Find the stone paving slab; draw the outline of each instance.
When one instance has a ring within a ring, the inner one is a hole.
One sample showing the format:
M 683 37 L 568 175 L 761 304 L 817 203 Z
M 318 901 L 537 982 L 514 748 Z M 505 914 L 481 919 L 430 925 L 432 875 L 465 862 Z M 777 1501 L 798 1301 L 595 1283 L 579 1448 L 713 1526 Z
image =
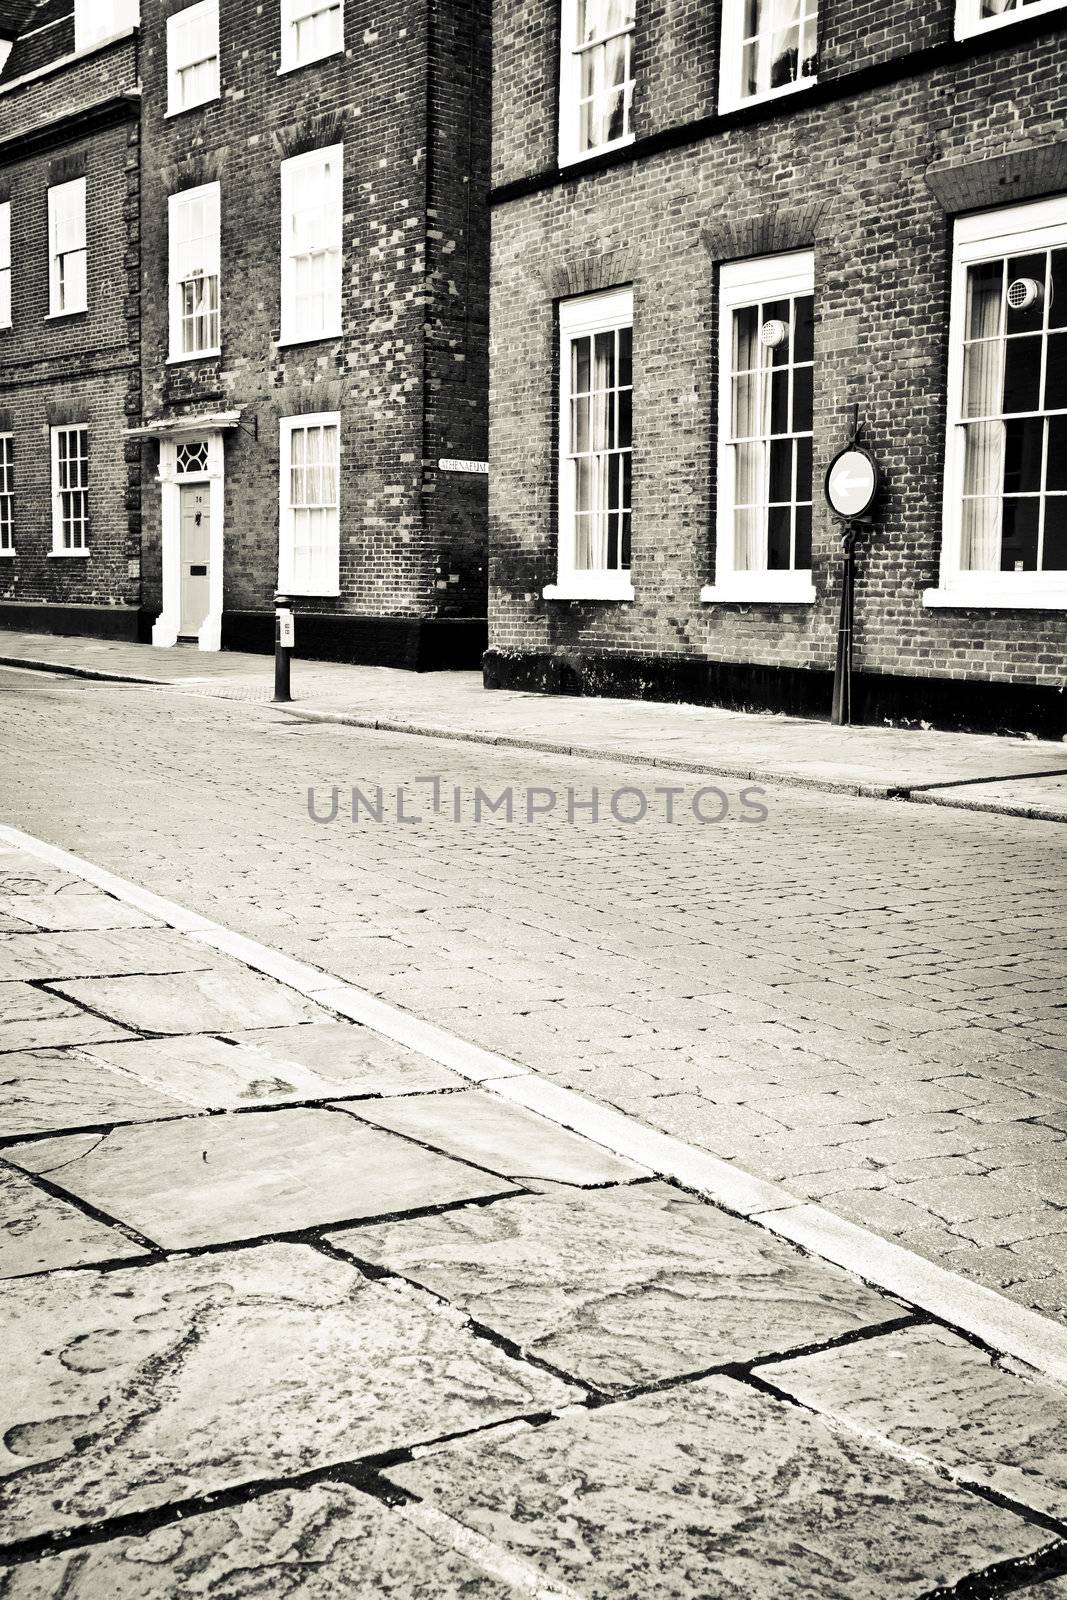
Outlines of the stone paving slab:
M 346 1021 L 322 1023 L 313 1028 L 301 1027 L 232 1031 L 227 1035 L 240 1043 L 260 1048 L 279 1063 L 296 1064 L 334 1087 L 331 1092 L 342 1091 L 347 1094 L 394 1095 L 464 1087 L 465 1080 L 441 1065 L 370 1030 Z
M 215 1033 L 230 1028 L 281 1026 L 329 1019 L 329 1013 L 292 991 L 232 963 L 225 969 L 174 974 L 75 979 L 52 983 L 51 991 L 79 1002 L 131 1030 L 151 1034 Z
M 456 1075 L 350 1023 L 325 1022 L 258 1030 L 232 1030 L 227 1036 L 189 1035 L 92 1048 L 92 1056 L 151 1088 L 171 1097 L 184 1108 L 223 1109 L 329 1099 L 338 1095 L 400 1095 L 464 1086 Z
M 35 988 L 24 982 L 0 982 L 0 1053 L 31 1050 L 36 1048 L 89 1043 L 95 1041 L 117 1040 L 129 1037 L 128 1030 L 108 1019 L 99 1017 L 57 994 Z
M 110 1228 L 44 1191 L 27 1176 L 0 1164 L 0 1278 L 14 1278 L 34 1273 L 145 1255 L 145 1251 L 116 1229 Z
M 970 783 L 966 787 L 933 789 L 913 797 L 925 803 L 956 806 L 968 810 L 1000 812 L 1057 821 L 1067 821 L 1067 776 L 1047 776 L 1040 779 L 1009 778 L 1000 782 Z
M 140 912 L 103 893 L 79 884 L 77 893 L 65 888 L 58 894 L 34 896 L 18 893 L 5 894 L 4 900 L 6 913 L 28 928 L 40 931 L 100 931 L 156 927 L 152 920 Z
M 759 1368 L 760 1376 L 804 1405 L 910 1449 L 1047 1516 L 1067 1520 L 1067 1390 L 996 1363 L 982 1350 L 939 1327 L 914 1327 L 845 1347 Z
M 538 1116 L 482 1091 L 470 1090 L 460 1094 L 424 1096 L 351 1109 L 352 1114 L 379 1127 L 410 1136 L 445 1153 L 471 1162 L 503 1177 L 540 1179 L 582 1187 L 626 1183 L 651 1175 L 646 1168 L 616 1156 Z
M 283 1489 L 242 1505 L 197 1514 L 139 1537 L 124 1537 L 18 1567 L 0 1567 L 0 1600 L 104 1600 L 228 1600 L 259 1595 L 271 1600 L 333 1600 L 364 1596 L 384 1600 L 505 1600 L 509 1592 L 463 1556 L 442 1546 L 406 1519 L 344 1483 L 325 1482 L 306 1489 Z
M 303 1246 L 273 1245 L 244 1251 L 12 1283 L 6 1288 L 6 1373 L 0 1396 L 0 1540 L 3 1544 L 244 1484 L 284 1477 L 566 1403 L 575 1390 L 507 1358 L 416 1291 L 370 1283 L 351 1267 Z
M 7 1147 L 3 1159 L 29 1172 L 47 1174 L 52 1182 L 165 1248 L 179 1249 L 259 1237 L 508 1193 L 508 1183 L 327 1110 L 281 1109 L 275 1112 L 191 1118 Z
M 26 934 L 0 934 L 0 982 L 16 979 L 31 980 L 57 979 L 125 974 L 178 972 L 206 969 L 220 965 L 212 952 L 169 929 L 108 930 Z
M 616 1390 L 801 1347 L 902 1315 L 899 1303 L 868 1290 L 836 1269 L 807 1258 L 760 1230 L 659 1182 L 627 1188 L 530 1195 L 479 1208 L 332 1233 L 334 1246 L 423 1285 L 553 1366 L 600 1388 Z
M 151 1086 L 109 1065 L 103 1054 L 113 1048 L 107 1044 L 0 1054 L 0 1138 L 125 1122 L 149 1121 L 186 1115 L 189 1107 L 160 1087 Z M 134 1040 L 115 1049 L 139 1048 L 142 1042 Z
M 574 1409 L 550 1426 L 472 1442 L 387 1471 L 385 1476 L 572 1587 L 589 1600 L 687 1600 L 703 1595 L 724 1600 L 885 1600 L 926 1595 L 996 1561 L 1030 1554 L 1053 1542 L 1049 1532 L 866 1444 L 831 1432 L 815 1418 L 726 1378 L 710 1379 L 593 1411 Z

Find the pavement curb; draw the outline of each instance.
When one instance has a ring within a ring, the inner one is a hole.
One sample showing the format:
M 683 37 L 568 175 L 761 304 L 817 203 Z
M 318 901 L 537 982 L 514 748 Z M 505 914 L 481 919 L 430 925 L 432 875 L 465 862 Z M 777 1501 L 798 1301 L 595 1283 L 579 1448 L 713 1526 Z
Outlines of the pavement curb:
M 715 1156 L 584 1097 L 311 966 L 284 955 L 47 842 L 0 823 L 0 842 L 77 876 L 200 943 L 207 944 L 343 1016 L 429 1056 L 474 1083 L 667 1178 L 826 1261 L 850 1271 L 870 1285 L 922 1310 L 1060 1384 L 1067 1384 L 1067 1328 L 828 1211 Z
M 902 802 L 1065 824 L 1067 815 L 1039 805 L 991 800 L 957 798 L 922 785 L 884 784 L 770 771 L 744 763 L 696 761 L 682 757 L 658 756 L 604 746 L 453 727 L 408 719 L 309 709 L 258 701 L 294 721 L 350 727 L 408 736 L 602 761 L 805 791 Z M 184 692 L 193 687 L 193 680 L 147 677 L 105 669 L 0 655 L 0 667 L 52 673 L 81 679 Z M 206 698 L 235 699 L 240 697 L 204 690 L 203 680 L 196 680 L 195 686 Z M 1024 782 L 1031 774 L 1018 774 L 1013 781 Z

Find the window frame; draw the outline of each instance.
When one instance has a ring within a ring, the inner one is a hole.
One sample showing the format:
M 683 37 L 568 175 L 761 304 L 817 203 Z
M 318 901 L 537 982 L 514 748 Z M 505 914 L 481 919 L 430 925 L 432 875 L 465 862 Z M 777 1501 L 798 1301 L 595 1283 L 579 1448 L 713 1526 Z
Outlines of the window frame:
M 1067 572 L 1048 569 L 1030 572 L 966 571 L 961 568 L 966 430 L 963 415 L 964 345 L 966 334 L 968 269 L 979 262 L 1067 246 L 1067 199 L 1066 195 L 964 216 L 955 221 L 952 256 L 948 375 L 945 402 L 946 443 L 944 465 L 941 552 L 938 588 L 925 590 L 922 601 L 926 607 L 969 607 L 995 609 L 1067 609 Z
M 811 568 L 739 570 L 735 564 L 735 453 L 730 443 L 733 419 L 733 318 L 735 311 L 766 300 L 815 295 L 814 250 L 806 249 L 722 264 L 719 274 L 717 332 L 716 471 L 715 582 L 700 589 L 702 603 L 746 601 L 773 604 L 812 604 L 816 598 Z M 813 461 L 813 523 L 815 478 Z M 817 365 L 813 352 L 813 378 Z
M 0 201 L 0 329 L 13 327 L 13 270 L 11 252 L 12 215 L 12 203 L 10 199 Z
M 87 183 L 87 179 L 83 176 L 50 186 L 47 191 L 49 268 L 49 319 L 53 319 L 82 314 L 88 311 Z M 71 250 L 61 252 L 56 249 L 59 205 L 59 197 L 63 192 L 81 191 L 80 215 L 82 244 Z M 63 286 L 63 278 L 60 266 L 60 259 L 81 254 L 84 259 L 83 288 L 84 296 L 80 305 L 59 304 Z
M 279 220 L 280 248 L 280 324 L 279 345 L 314 343 L 340 338 L 343 332 L 344 186 L 344 144 L 337 144 L 322 147 L 282 161 L 280 165 L 280 197 Z M 309 332 L 297 324 L 294 261 L 298 259 L 296 251 L 287 250 L 287 234 L 293 214 L 293 199 L 301 177 L 309 167 L 328 164 L 332 157 L 335 161 L 335 171 L 332 181 L 335 191 L 330 209 L 336 216 L 336 241 L 331 247 L 318 253 L 336 257 L 329 285 L 330 315 L 323 317 L 326 325 L 321 331 Z
M 1067 0 L 1036 0 L 1019 8 L 1013 9 L 998 17 L 983 18 L 979 15 L 981 0 L 956 0 L 954 26 L 954 36 L 958 41 L 1018 23 L 1029 17 L 1047 15 L 1063 9 Z
M 217 357 L 221 354 L 221 251 L 220 244 L 221 186 L 219 180 L 211 183 L 180 191 L 168 196 L 168 278 L 169 344 L 168 365 Z M 214 313 L 218 338 L 215 344 L 189 351 L 182 349 L 184 313 L 181 292 L 183 285 L 190 280 L 179 278 L 176 256 L 182 242 L 176 238 L 175 218 L 190 201 L 205 199 L 210 196 L 213 202 L 213 235 L 205 256 L 206 265 L 214 265 L 214 273 L 204 272 L 201 276 L 206 280 L 213 276 L 216 281 L 216 305 Z
M 559 340 L 557 391 L 558 400 L 557 543 L 557 579 L 543 588 L 543 598 L 633 601 L 632 567 L 615 569 L 577 569 L 575 563 L 575 515 L 576 483 L 571 464 L 570 439 L 570 351 L 573 340 L 598 333 L 634 327 L 632 285 L 571 298 L 559 302 L 558 318 Z M 633 450 L 633 434 L 631 430 L 631 462 Z
M 168 119 L 208 104 L 221 97 L 221 57 L 219 31 L 219 0 L 196 0 L 193 4 L 171 14 L 167 19 L 166 40 L 167 107 L 165 115 Z M 214 55 L 180 63 L 176 61 L 176 40 L 181 28 L 188 26 L 195 12 L 209 19 L 214 42 Z M 214 69 L 211 92 L 194 99 L 180 101 L 177 93 L 181 73 L 202 64 L 214 62 Z
M 633 90 L 636 80 L 633 56 L 636 23 L 605 36 L 605 40 L 625 34 L 630 36 L 629 74 L 626 81 L 630 92 L 624 100 L 630 125 L 624 135 L 584 150 L 579 148 L 581 71 L 580 60 L 581 51 L 576 42 L 579 6 L 583 0 L 560 0 L 560 64 L 558 132 L 558 163 L 561 168 L 591 159 L 632 144 L 636 137 L 632 124 L 632 108 Z
M 279 503 L 278 592 L 305 597 L 335 597 L 340 595 L 340 537 L 342 452 L 340 412 L 298 414 L 279 418 Z M 336 431 L 336 485 L 335 523 L 325 565 L 330 568 L 325 582 L 317 581 L 322 572 L 313 575 L 314 581 L 297 578 L 294 570 L 295 552 L 295 511 L 302 508 L 294 507 L 291 501 L 292 441 L 294 432 L 331 427 Z
M 75 30 L 75 54 L 88 53 L 129 33 L 139 26 L 139 0 L 75 0 L 74 10 Z M 104 3 L 107 7 L 105 22 L 101 25 L 99 19 Z
M 791 82 L 750 95 L 741 94 L 744 0 L 721 0 L 720 16 L 718 111 L 723 114 L 749 106 L 766 104 L 807 90 L 818 84 L 818 68 L 814 74 L 799 77 Z M 810 0 L 814 4 L 816 35 L 816 58 L 818 62 L 819 31 L 822 20 L 818 0 Z
M 90 553 L 91 520 L 89 462 L 89 427 L 87 422 L 53 425 L 50 430 L 52 527 L 52 548 L 48 555 L 60 558 L 86 558 Z M 73 489 L 68 485 L 65 489 L 60 480 L 60 464 L 59 437 L 65 434 L 83 434 L 85 440 L 84 455 L 79 454 L 77 459 L 85 462 L 85 483 Z M 76 492 L 84 495 L 84 515 L 78 519 L 82 527 L 81 543 L 64 543 L 64 521 L 62 499 L 63 494 Z
M 281 0 L 280 13 L 280 63 L 278 72 L 280 76 L 339 54 L 343 54 L 345 49 L 344 37 L 345 31 L 344 0 L 337 0 L 339 35 L 338 41 L 329 48 L 314 55 L 297 58 L 298 24 L 321 11 L 334 10 L 334 0 Z
M 15 535 L 14 439 L 12 431 L 0 431 L 0 558 L 10 558 L 16 556 Z

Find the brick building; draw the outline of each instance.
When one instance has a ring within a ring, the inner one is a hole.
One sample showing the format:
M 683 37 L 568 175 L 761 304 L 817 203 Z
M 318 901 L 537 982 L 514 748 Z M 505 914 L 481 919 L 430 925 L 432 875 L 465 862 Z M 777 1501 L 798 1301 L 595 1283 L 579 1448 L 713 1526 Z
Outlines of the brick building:
M 96 0 L 75 10 L 69 0 L 2 0 L 0 7 L 0 625 L 135 637 L 140 604 L 140 449 L 123 435 L 140 410 L 136 224 L 139 171 L 139 106 L 136 43 L 127 6 Z
M 837 634 L 843 525 L 824 505 L 823 474 L 857 417 L 884 479 L 857 547 L 854 714 L 980 728 L 1067 732 L 1067 145 L 1063 134 L 1067 76 L 1065 0 L 907 0 L 883 9 L 850 0 L 725 0 L 715 5 L 646 0 L 497 0 L 494 10 L 493 179 L 489 684 L 686 699 L 827 715 Z
M 138 162 L 110 168 L 107 183 L 127 193 L 126 237 L 107 241 L 139 276 L 125 306 L 130 340 L 139 346 L 139 394 L 132 374 L 117 417 L 109 409 L 88 441 L 88 522 L 80 535 L 94 603 L 93 632 L 115 622 L 165 648 L 186 639 L 205 649 L 272 647 L 274 589 L 294 596 L 300 653 L 419 667 L 476 664 L 485 643 L 488 94 L 489 0 L 389 0 L 370 15 L 348 0 L 142 0 L 138 28 L 123 41 L 141 110 L 126 134 L 140 141 Z M 19 597 L 53 605 L 41 625 L 54 627 L 57 594 L 47 549 L 28 535 L 49 488 L 17 467 L 15 507 Z M 20 96 L 31 38 L 45 11 L 73 11 L 74 0 L 27 7 L 2 79 Z M 104 244 L 93 250 L 94 211 L 105 225 L 105 202 L 90 173 L 88 277 L 104 316 L 117 311 L 104 286 Z M 114 45 L 87 57 L 62 22 L 63 75 L 96 62 L 115 96 Z M 14 276 L 39 297 L 45 256 L 25 253 L 15 237 Z M 125 505 L 105 496 L 105 451 L 128 464 Z M 40 340 L 39 320 L 16 301 L 14 327 L 28 350 Z M 50 350 L 37 379 L 52 406 Z M 67 116 L 67 92 L 58 91 L 51 115 Z M 111 0 L 90 0 L 97 16 Z

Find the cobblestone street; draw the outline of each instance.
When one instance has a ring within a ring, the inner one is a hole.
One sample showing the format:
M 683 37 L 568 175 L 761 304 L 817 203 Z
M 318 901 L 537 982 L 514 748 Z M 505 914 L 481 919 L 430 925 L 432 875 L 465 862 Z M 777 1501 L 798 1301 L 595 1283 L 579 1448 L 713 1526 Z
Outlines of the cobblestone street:
M 765 822 L 740 803 L 744 783 L 719 779 L 729 810 L 720 824 L 698 824 L 689 801 L 706 779 L 631 766 L 289 721 L 267 706 L 5 671 L 5 819 L 589 1096 L 739 1165 L 1052 1318 L 1067 1315 L 1063 955 L 1063 827 L 1050 822 L 767 787 Z M 614 821 L 607 804 L 616 789 L 638 786 L 652 802 L 640 824 Z M 384 794 L 383 820 L 351 822 L 346 807 L 350 787 Z M 472 806 L 477 785 L 493 798 L 510 785 L 517 795 L 515 821 Z M 557 791 L 556 809 L 524 821 L 527 787 Z M 336 821 L 309 819 L 308 788 L 325 816 L 333 784 L 342 792 Z M 567 821 L 567 787 L 585 802 L 600 790 L 601 820 L 580 809 Z M 681 788 L 672 824 L 652 789 Z M 428 777 L 441 777 L 441 810 L 434 815 Z M 396 821 L 396 788 L 404 784 L 409 818 Z M 453 789 L 461 790 L 461 821 L 453 820 Z

